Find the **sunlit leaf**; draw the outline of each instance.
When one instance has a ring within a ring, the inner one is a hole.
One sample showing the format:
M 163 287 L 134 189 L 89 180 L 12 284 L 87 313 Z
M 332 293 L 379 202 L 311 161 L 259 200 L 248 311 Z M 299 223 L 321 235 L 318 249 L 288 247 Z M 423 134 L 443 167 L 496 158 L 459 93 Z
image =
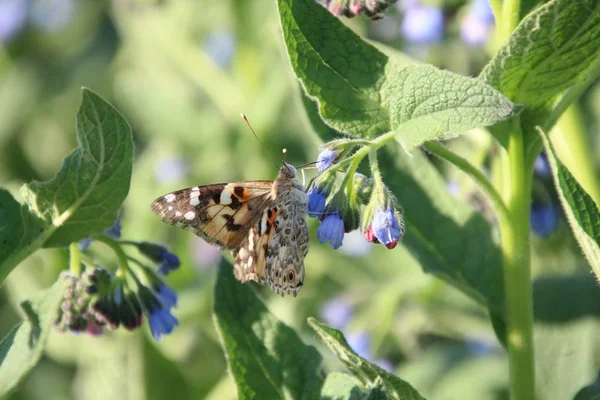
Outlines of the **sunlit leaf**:
M 575 179 L 566 167 L 560 162 L 548 137 L 541 129 L 537 129 L 544 144 L 553 175 L 555 184 L 564 210 L 575 236 L 595 274 L 600 280 L 600 213 L 597 205 L 591 197 L 581 186 Z
M 295 331 L 275 318 L 258 298 L 249 284 L 241 284 L 234 278 L 232 265 L 225 261 L 220 264 L 215 290 L 214 307 L 214 320 L 225 349 L 230 371 L 236 383 L 239 399 L 314 399 L 319 395 L 323 381 L 321 366 L 321 357 L 314 347 L 305 345 L 298 336 Z
M 24 186 L 21 191 L 26 203 L 21 208 L 19 215 L 16 210 L 17 204 L 4 191 L 0 196 L 0 218 L 7 219 L 8 225 L 3 226 L 0 234 L 0 283 L 15 265 L 40 247 L 60 247 L 85 238 L 111 226 L 115 220 L 121 206 L 129 191 L 133 158 L 133 146 L 131 130 L 123 116 L 113 107 L 93 92 L 83 88 L 83 98 L 77 117 L 76 128 L 78 147 L 64 159 L 60 170 L 51 180 L 43 182 L 32 182 Z M 10 240 L 2 238 L 10 235 Z
M 292 66 L 307 95 L 318 102 L 320 115 L 327 124 L 340 132 L 368 138 L 391 132 L 408 149 L 430 140 L 447 139 L 475 127 L 491 125 L 514 114 L 518 109 L 500 93 L 482 81 L 462 76 L 427 65 L 416 65 L 404 67 L 405 63 L 401 65 L 361 39 L 317 3 L 312 1 L 302 2 L 287 0 L 278 0 L 279 9 L 285 41 Z
M 313 318 L 309 318 L 308 322 L 321 338 L 324 342 L 346 366 L 354 377 L 366 388 L 370 388 L 377 385 L 381 385 L 388 398 L 407 400 L 422 400 L 423 398 L 410 384 L 404 381 L 396 375 L 392 374 L 373 364 L 356 354 L 349 346 L 343 334 L 339 331 L 329 327 Z

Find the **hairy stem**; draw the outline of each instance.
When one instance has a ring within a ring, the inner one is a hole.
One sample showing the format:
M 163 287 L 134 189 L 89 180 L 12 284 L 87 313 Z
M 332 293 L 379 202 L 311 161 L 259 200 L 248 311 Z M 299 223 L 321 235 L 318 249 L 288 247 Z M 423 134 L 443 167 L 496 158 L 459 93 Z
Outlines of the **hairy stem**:
M 534 398 L 535 377 L 534 368 L 532 287 L 530 264 L 530 203 L 532 172 L 526 165 L 523 137 L 518 116 L 513 121 L 513 129 L 509 137 L 507 153 L 502 157 L 505 181 L 503 186 L 504 198 L 508 211 L 509 220 L 500 222 L 503 252 L 507 327 L 506 338 L 510 370 L 510 391 L 512 400 L 528 400 Z
M 123 271 L 123 272 L 127 271 L 128 267 L 128 258 L 126 254 L 121 247 L 118 241 L 114 240 L 103 235 L 99 235 L 94 237 L 94 239 L 105 244 L 113 250 L 116 255 L 118 259 L 118 264 L 119 270 Z

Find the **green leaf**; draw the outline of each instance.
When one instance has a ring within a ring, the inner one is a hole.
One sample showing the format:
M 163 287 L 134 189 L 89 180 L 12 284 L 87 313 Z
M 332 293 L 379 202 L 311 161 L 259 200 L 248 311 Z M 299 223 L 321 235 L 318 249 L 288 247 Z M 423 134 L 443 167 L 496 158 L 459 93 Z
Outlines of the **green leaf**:
M 597 317 L 585 317 L 566 323 L 556 324 L 536 323 L 534 327 L 536 381 L 536 390 L 540 399 L 573 399 L 577 392 L 594 380 L 597 376 L 600 363 L 600 337 L 598 333 L 600 329 L 600 324 Z
M 369 362 L 355 353 L 348 344 L 343 334 L 339 331 L 329 327 L 313 318 L 309 318 L 308 322 L 326 344 L 346 366 L 354 377 L 366 388 L 370 388 L 377 385 L 381 385 L 385 391 L 388 398 L 403 399 L 423 399 L 415 389 L 409 384 L 398 377 Z
M 13 328 L 0 344 L 0 398 L 6 395 L 17 386 L 22 379 L 33 369 L 40 359 L 47 338 L 53 326 L 65 289 L 65 281 L 61 277 L 53 286 L 37 294 L 32 300 L 23 302 L 22 306 L 27 319 Z
M 111 226 L 117 217 L 118 211 L 129 191 L 133 157 L 133 146 L 131 130 L 123 116 L 113 107 L 99 96 L 88 89 L 83 89 L 83 98 L 77 117 L 76 128 L 78 148 L 65 158 L 60 170 L 54 178 L 45 182 L 32 182 L 21 190 L 31 210 L 51 225 L 42 235 L 47 238 L 44 242 L 44 247 L 61 247 L 99 232 Z
M 214 309 L 214 320 L 227 356 L 229 368 L 238 388 L 239 399 L 280 399 L 313 399 L 318 397 L 323 381 L 321 366 L 321 356 L 314 347 L 305 345 L 294 330 L 277 320 L 258 298 L 249 284 L 242 284 L 234 279 L 232 265 L 224 260 L 219 269 L 215 290 Z
M 363 137 L 375 137 L 393 131 L 396 137 L 408 149 L 426 141 L 449 138 L 475 127 L 489 125 L 508 117 L 517 111 L 516 107 L 498 92 L 481 80 L 464 77 L 426 65 L 405 66 L 406 62 L 399 64 L 360 38 L 316 2 L 305 1 L 278 0 L 284 37 L 292 67 L 309 97 L 318 102 L 320 116 L 331 127 L 341 132 Z
M 582 248 L 586 257 L 598 279 L 600 280 L 600 213 L 597 205 L 594 201 L 575 179 L 569 171 L 558 159 L 549 138 L 539 127 L 538 131 L 543 142 L 553 174 L 554 181 L 564 210 L 575 237 Z
M 509 98 L 518 103 L 533 105 L 543 104 L 574 84 L 585 80 L 591 66 L 600 55 L 600 2 L 593 0 L 574 1 L 570 0 L 554 0 L 538 8 L 524 19 L 512 34 L 508 42 L 497 54 L 482 72 L 481 77 Z
M 90 236 L 110 227 L 117 217 L 118 211 L 129 191 L 133 158 L 133 146 L 131 130 L 123 116 L 113 107 L 93 92 L 83 88 L 83 99 L 77 116 L 76 127 L 78 147 L 64 159 L 60 170 L 51 180 L 44 182 L 32 182 L 21 189 L 26 204 L 21 207 L 19 220 L 15 202 L 6 192 L 0 193 L 0 218 L 8 221 L 9 225 L 1 229 L 0 239 L 11 236 L 10 243 L 0 242 L 0 283 L 17 264 L 30 254 L 41 247 L 61 247 Z
M 584 387 L 575 395 L 574 400 L 600 400 L 600 374 L 592 383 Z
M 0 188 L 0 263 L 8 258 L 20 248 L 24 247 L 39 233 L 39 229 L 43 229 L 46 224 L 42 221 L 38 219 L 25 208 L 22 208 L 20 203 L 17 202 L 8 191 Z
M 467 203 L 452 196 L 447 189 L 445 180 L 427 158 L 421 152 L 415 152 L 411 158 L 403 157 L 400 149 L 389 146 L 380 153 L 380 162 L 383 178 L 397 198 L 404 211 L 403 216 L 406 232 L 403 238 L 403 243 L 418 261 L 425 272 L 430 273 L 456 287 L 500 316 L 504 316 L 504 294 L 502 258 L 500 249 L 494 238 L 494 227 L 479 213 L 474 211 Z
M 335 372 L 328 375 L 321 392 L 321 400 L 364 400 L 368 397 L 369 393 L 361 387 L 360 383 L 350 375 Z

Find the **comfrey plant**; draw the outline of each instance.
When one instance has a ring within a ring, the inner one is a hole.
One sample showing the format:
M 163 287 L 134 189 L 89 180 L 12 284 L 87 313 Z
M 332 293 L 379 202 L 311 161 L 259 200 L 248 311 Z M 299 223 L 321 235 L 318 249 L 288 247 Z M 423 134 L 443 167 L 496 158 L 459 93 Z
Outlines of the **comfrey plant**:
M 366 240 L 393 249 L 402 243 L 424 270 L 457 288 L 487 310 L 496 337 L 507 352 L 511 399 L 560 398 L 592 398 L 597 395 L 598 355 L 578 343 L 596 334 L 596 324 L 566 341 L 544 324 L 580 319 L 584 313 L 554 291 L 542 301 L 536 299 L 536 338 L 543 351 L 534 352 L 534 300 L 530 254 L 531 226 L 550 231 L 530 218 L 538 212 L 537 201 L 531 202 L 534 164 L 543 148 L 564 214 L 595 275 L 600 277 L 600 210 L 576 178 L 584 166 L 563 157 L 561 162 L 547 133 L 558 123 L 560 117 L 600 75 L 600 3 L 595 0 L 551 0 L 543 3 L 490 0 L 495 29 L 488 15 L 485 29 L 494 29 L 496 53 L 477 79 L 420 64 L 393 50 L 382 51 L 366 42 L 338 19 L 362 14 L 377 20 L 393 0 L 333 1 L 276 0 L 289 63 L 301 85 L 305 109 L 316 132 L 325 143 L 317 160 L 318 175 L 308 184 L 308 215 L 319 220 L 317 239 L 339 249 L 347 231 L 360 229 Z M 131 130 L 123 117 L 100 97 L 85 89 L 77 121 L 78 148 L 66 158 L 57 176 L 46 182 L 33 182 L 22 187 L 20 204 L 7 190 L 0 190 L 0 283 L 27 257 L 40 248 L 69 248 L 69 269 L 52 287 L 22 305 L 27 320 L 13 329 L 0 345 L 0 397 L 11 391 L 38 362 L 50 330 L 56 328 L 95 335 L 119 327 L 137 329 L 146 317 L 154 338 L 171 332 L 178 323 L 172 312 L 178 298 L 163 277 L 179 266 L 179 259 L 161 244 L 121 240 L 117 216 L 129 190 L 133 152 Z M 370 350 L 371 339 L 364 335 L 348 341 L 340 331 L 309 317 L 308 324 L 344 364 L 348 373 L 323 374 L 323 358 L 313 346 L 306 345 L 294 330 L 273 317 L 252 286 L 235 281 L 232 263 L 224 258 L 219 269 L 213 299 L 213 318 L 240 398 L 376 398 L 423 399 L 422 394 L 397 375 L 387 371 Z M 449 193 L 445 180 L 420 149 L 464 171 L 494 212 L 493 218 L 485 218 Z M 475 129 L 484 127 L 497 144 L 487 158 L 498 173 L 493 175 L 447 148 L 443 142 Z M 336 328 L 345 329 L 358 301 L 350 307 L 339 306 L 322 314 Z M 248 197 L 243 193 L 210 199 L 236 209 Z M 442 9 L 429 10 L 424 20 L 433 21 L 438 32 L 444 29 Z M 436 43 L 440 35 L 415 35 L 415 42 Z M 116 261 L 96 256 L 97 247 L 107 246 Z M 224 216 L 231 230 L 241 229 L 233 213 Z M 566 286 L 568 300 L 579 295 L 578 286 Z M 276 227 L 269 213 L 260 228 Z M 197 189 L 195 193 L 185 204 L 199 203 Z M 565 364 L 568 373 L 555 372 Z

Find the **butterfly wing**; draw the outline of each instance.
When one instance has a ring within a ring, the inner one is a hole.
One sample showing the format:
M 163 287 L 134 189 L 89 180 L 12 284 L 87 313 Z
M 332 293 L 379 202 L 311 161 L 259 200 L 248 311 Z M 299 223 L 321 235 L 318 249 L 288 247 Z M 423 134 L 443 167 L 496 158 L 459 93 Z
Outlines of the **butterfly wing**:
M 157 198 L 152 204 L 152 211 L 162 218 L 164 222 L 190 231 L 219 248 L 233 250 L 239 248 L 248 235 L 250 230 L 256 223 L 271 200 L 270 195 L 273 181 L 248 181 L 235 183 L 224 183 L 193 187 L 176 191 Z
M 252 280 L 266 285 L 268 281 L 266 274 L 267 258 L 269 247 L 269 243 L 271 243 L 275 234 L 275 221 L 278 213 L 278 209 L 270 204 L 265 210 L 255 226 L 252 227 L 244 241 L 239 248 L 233 253 L 235 261 L 234 268 L 234 274 L 236 278 L 242 282 Z
M 303 284 L 305 272 L 304 259 L 308 251 L 308 231 L 305 219 L 307 203 L 306 193 L 294 188 L 280 193 L 278 197 L 269 204 L 238 250 L 234 252 L 235 261 L 234 272 L 237 279 L 243 282 L 251 280 L 267 285 L 275 292 L 279 294 L 292 294 L 296 296 Z
M 278 211 L 275 221 L 275 234 L 268 245 L 265 273 L 269 285 L 274 292 L 281 294 L 292 294 L 296 296 L 303 284 L 305 273 L 304 260 L 308 252 L 308 231 L 305 219 L 307 212 L 308 197 L 304 191 L 297 187 L 294 187 L 277 197 L 275 204 Z

